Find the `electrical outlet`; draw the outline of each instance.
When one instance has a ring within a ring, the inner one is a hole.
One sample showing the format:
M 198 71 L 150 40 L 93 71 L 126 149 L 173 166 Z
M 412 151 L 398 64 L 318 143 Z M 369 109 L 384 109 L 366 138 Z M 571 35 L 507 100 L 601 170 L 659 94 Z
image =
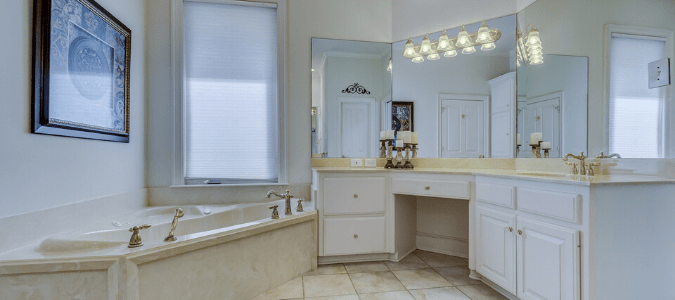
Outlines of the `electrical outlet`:
M 365 159 L 365 167 L 376 167 L 376 159 Z
M 363 159 L 351 159 L 351 167 L 363 167 Z

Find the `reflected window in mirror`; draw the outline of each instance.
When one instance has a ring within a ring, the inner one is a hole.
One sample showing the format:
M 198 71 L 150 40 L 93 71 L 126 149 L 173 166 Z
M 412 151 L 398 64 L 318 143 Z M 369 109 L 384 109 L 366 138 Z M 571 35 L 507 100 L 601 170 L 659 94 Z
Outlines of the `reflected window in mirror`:
M 667 116 L 667 86 L 650 88 L 648 67 L 650 63 L 669 57 L 667 47 L 672 43 L 668 34 L 664 35 L 641 28 L 642 33 L 629 30 L 629 34 L 621 32 L 623 26 L 614 31 L 612 26 L 608 26 L 608 56 L 605 61 L 609 64 L 607 76 L 609 80 L 608 99 L 608 153 L 618 153 L 624 158 L 665 158 L 665 149 L 668 139 L 665 128 Z

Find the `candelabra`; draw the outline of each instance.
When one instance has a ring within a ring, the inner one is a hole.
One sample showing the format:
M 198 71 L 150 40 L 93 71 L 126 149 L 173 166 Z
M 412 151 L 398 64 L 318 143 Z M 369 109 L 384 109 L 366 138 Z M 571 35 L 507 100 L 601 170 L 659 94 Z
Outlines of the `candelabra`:
M 540 147 L 541 141 L 537 142 L 539 143 L 534 144 L 530 144 L 530 145 L 532 148 L 532 158 L 541 158 L 541 145 Z
M 404 148 L 406 153 L 405 158 L 405 163 L 403 167 L 403 168 L 408 169 L 413 169 L 414 167 L 410 160 L 410 156 L 411 152 L 412 144 L 408 143 L 406 143 Z
M 412 145 L 412 158 L 417 158 L 418 143 L 414 143 L 410 145 Z
M 395 158 L 397 162 L 394 168 L 398 169 L 402 169 L 404 168 L 404 164 L 402 162 L 404 159 L 402 153 L 402 152 L 404 148 L 402 147 L 396 147 L 397 153 L 396 158 Z
M 380 148 L 380 158 L 385 158 L 386 156 L 387 148 L 386 144 L 387 140 L 380 140 L 381 145 Z

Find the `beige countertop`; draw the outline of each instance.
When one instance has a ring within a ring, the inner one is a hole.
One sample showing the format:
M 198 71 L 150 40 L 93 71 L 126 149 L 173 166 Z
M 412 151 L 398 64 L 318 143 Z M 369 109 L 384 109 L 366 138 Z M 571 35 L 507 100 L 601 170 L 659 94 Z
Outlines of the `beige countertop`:
M 648 175 L 626 174 L 615 174 L 607 175 L 585 176 L 557 173 L 552 173 L 524 170 L 494 169 L 430 168 L 421 168 L 398 170 L 400 169 L 386 169 L 381 167 L 373 168 L 328 167 L 313 167 L 313 171 L 331 173 L 382 173 L 437 174 L 466 175 L 482 176 L 502 178 L 535 181 L 542 182 L 588 186 L 622 184 L 652 184 L 656 183 L 669 184 L 675 184 L 675 179 Z

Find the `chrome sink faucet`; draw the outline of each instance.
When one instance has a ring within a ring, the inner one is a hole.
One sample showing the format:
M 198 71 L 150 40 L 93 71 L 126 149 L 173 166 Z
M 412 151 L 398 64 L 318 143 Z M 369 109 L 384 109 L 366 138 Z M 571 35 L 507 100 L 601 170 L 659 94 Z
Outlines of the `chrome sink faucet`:
M 269 190 L 266 196 L 266 197 L 270 199 L 271 195 L 275 195 L 277 197 L 285 199 L 285 215 L 292 215 L 291 204 L 291 198 L 295 196 L 291 195 L 289 189 L 288 191 L 287 189 L 285 194 L 280 194 L 273 190 Z

